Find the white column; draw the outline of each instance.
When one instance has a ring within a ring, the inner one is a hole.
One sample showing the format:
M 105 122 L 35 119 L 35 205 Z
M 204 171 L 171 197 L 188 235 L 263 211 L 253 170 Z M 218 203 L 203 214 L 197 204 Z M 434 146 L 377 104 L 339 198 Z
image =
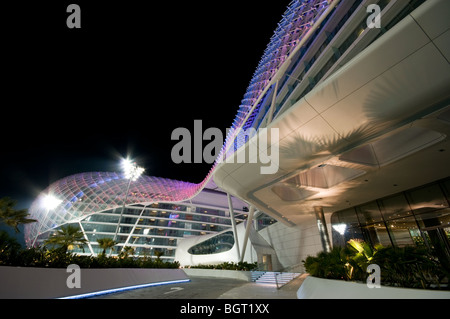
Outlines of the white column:
M 279 79 L 278 79 L 275 84 L 274 91 L 273 93 L 271 105 L 267 119 L 266 127 L 267 125 L 268 127 L 272 120 L 274 111 L 275 109 L 275 105 L 277 94 L 278 89 Z
M 250 231 L 252 226 L 253 220 L 253 218 L 255 210 L 253 206 L 250 206 L 249 215 L 248 213 L 245 235 L 244 239 L 243 248 L 242 254 L 240 259 L 241 263 L 244 259 L 247 245 L 247 244 Z
M 325 218 L 323 210 L 324 209 L 320 206 L 314 206 L 315 216 L 316 214 L 316 220 L 322 245 L 323 251 L 328 252 L 332 251 L 331 250 L 331 244 L 328 232 Z
M 86 234 L 84 229 L 81 223 L 81 221 L 79 221 L 79 225 L 81 230 L 82 231 L 84 236 L 87 241 L 87 244 L 92 255 L 95 255 L 92 247 L 90 243 L 89 239 Z
M 142 210 L 134 225 L 125 242 L 121 250 L 122 251 L 124 250 L 125 246 L 127 246 L 131 237 L 133 234 L 138 224 L 140 219 L 142 216 L 143 212 L 144 212 L 147 205 L 145 205 Z
M 237 251 L 238 259 L 239 261 L 240 259 L 240 252 L 238 239 L 236 227 L 236 222 L 235 220 L 233 207 L 231 197 L 227 192 L 227 197 L 228 201 L 229 209 L 231 220 L 233 231 L 234 238 Z

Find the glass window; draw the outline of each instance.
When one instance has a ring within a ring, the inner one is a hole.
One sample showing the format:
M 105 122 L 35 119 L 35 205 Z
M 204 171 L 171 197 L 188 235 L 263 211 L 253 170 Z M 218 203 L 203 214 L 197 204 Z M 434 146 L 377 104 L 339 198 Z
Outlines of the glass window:
M 450 209 L 444 209 L 436 212 L 430 212 L 421 214 L 416 216 L 416 218 L 422 230 L 423 229 L 430 229 L 446 227 L 450 227 Z
M 332 235 L 333 245 L 341 246 L 345 246 L 347 242 L 351 239 L 359 239 L 363 240 L 363 236 L 356 213 L 355 208 L 351 208 L 338 212 L 334 213 L 331 217 L 332 229 Z
M 263 213 L 261 215 L 256 218 L 256 230 L 259 231 L 277 222 L 277 220 Z
M 422 242 L 421 235 L 418 229 L 417 224 L 413 216 L 406 216 L 396 219 L 390 220 L 386 222 L 388 230 L 391 236 L 394 246 L 398 247 L 402 247 L 410 245 L 419 244 Z
M 434 184 L 429 186 L 414 190 L 407 193 L 412 208 L 415 214 L 419 214 L 444 208 L 449 206 L 438 184 Z
M 369 242 L 373 246 L 380 245 L 385 246 L 389 246 L 391 245 L 391 241 L 389 237 L 389 235 L 384 223 L 383 222 L 379 222 L 371 225 L 363 226 L 362 228 L 365 239 L 365 241 Z
M 355 226 L 359 226 L 359 222 L 354 208 L 351 208 L 346 210 L 335 213 L 337 218 L 337 223 L 342 223 L 347 225 L 347 227 Z
M 228 231 L 213 237 L 198 244 L 189 248 L 188 252 L 195 255 L 214 254 L 224 252 L 229 250 L 233 247 L 234 243 L 234 239 L 232 231 Z
M 443 184 L 444 192 L 447 198 L 447 200 L 450 200 L 450 179 L 448 179 L 443 182 Z
M 363 235 L 360 227 L 349 227 L 348 228 L 346 224 L 333 224 L 332 227 L 332 237 L 333 245 L 338 246 L 344 247 L 349 240 L 354 239 L 364 240 L 364 236 Z
M 357 207 L 358 216 L 359 220 L 362 225 L 366 225 L 382 221 L 382 219 L 380 211 L 378 206 L 376 202 L 375 201 L 364 205 Z
M 389 220 L 399 218 L 406 216 L 411 216 L 412 214 L 408 203 L 403 193 L 382 200 L 380 200 L 382 212 L 385 220 Z

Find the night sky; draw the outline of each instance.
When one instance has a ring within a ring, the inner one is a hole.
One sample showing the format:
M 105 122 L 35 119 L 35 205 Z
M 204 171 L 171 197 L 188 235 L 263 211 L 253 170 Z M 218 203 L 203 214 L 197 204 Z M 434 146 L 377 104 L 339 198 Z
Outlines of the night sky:
M 171 159 L 171 149 L 177 142 L 171 140 L 171 132 L 178 127 L 185 127 L 192 131 L 195 118 L 203 121 L 203 129 L 216 126 L 224 132 L 231 125 L 247 87 L 268 43 L 290 0 L 262 1 L 258 0 L 232 1 L 79 1 L 56 1 L 27 1 L 16 4 L 2 4 L 2 43 L 1 91 L 2 103 L 0 116 L 1 164 L 0 197 L 8 196 L 19 201 L 18 208 L 28 208 L 35 196 L 52 182 L 72 174 L 90 171 L 119 171 L 119 157 L 128 154 L 147 170 L 145 174 L 199 183 L 209 171 L 211 164 L 174 164 Z M 66 8 L 72 2 L 81 6 L 81 29 L 68 29 L 66 25 Z

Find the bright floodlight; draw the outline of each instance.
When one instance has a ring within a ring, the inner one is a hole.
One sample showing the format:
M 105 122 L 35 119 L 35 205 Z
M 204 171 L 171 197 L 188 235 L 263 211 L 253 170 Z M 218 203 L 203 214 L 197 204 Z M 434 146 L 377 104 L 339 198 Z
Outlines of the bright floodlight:
M 144 171 L 145 169 L 141 167 L 137 166 L 137 164 L 128 159 L 123 159 L 121 165 L 122 163 L 122 168 L 126 179 L 129 179 L 133 181 L 136 181 Z
M 44 195 L 43 201 L 42 203 L 45 208 L 51 210 L 55 208 L 60 204 L 62 203 L 62 200 L 59 199 L 54 196 L 54 195 L 49 194 L 45 196 Z
M 344 234 L 346 230 L 347 225 L 343 223 L 339 224 L 337 224 L 332 226 L 332 228 L 336 231 L 341 235 L 345 235 Z

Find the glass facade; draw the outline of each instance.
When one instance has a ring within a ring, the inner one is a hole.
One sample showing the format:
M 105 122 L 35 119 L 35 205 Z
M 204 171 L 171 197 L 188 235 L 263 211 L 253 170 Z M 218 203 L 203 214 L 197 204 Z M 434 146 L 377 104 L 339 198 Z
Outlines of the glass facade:
M 134 248 L 134 256 L 155 256 L 156 251 L 163 252 L 161 259 L 173 260 L 178 240 L 186 237 L 218 233 L 231 228 L 231 220 L 226 210 L 198 206 L 167 203 L 154 203 L 146 206 L 140 205 L 126 207 L 123 212 L 116 239 L 117 245 L 113 254 L 117 254 L 125 245 Z M 102 252 L 97 240 L 103 238 L 113 238 L 119 221 L 121 207 L 112 210 L 91 215 L 73 226 L 81 228 L 89 242 L 88 246 L 83 249 L 75 248 L 72 252 L 80 254 L 98 254 Z M 236 212 L 236 218 L 238 223 L 245 219 L 244 212 Z
M 342 1 L 324 20 L 321 25 L 310 37 L 292 60 L 294 61 L 280 80 L 277 101 L 273 114 L 272 119 L 288 109 L 316 87 L 325 76 L 337 71 L 343 65 L 340 59 L 344 55 L 355 49 L 355 44 L 367 28 L 367 15 L 360 15 L 354 18 L 351 24 L 347 23 L 353 15 L 364 6 L 364 0 L 355 0 L 351 6 L 345 9 L 345 13 L 338 18 L 334 18 L 334 14 L 340 10 L 339 6 L 346 4 Z M 380 30 L 379 34 L 367 43 L 366 47 L 378 39 L 426 0 L 409 0 L 404 2 L 404 8 L 391 17 L 385 17 L 387 22 Z M 252 126 L 257 129 L 263 124 L 271 107 L 272 98 L 265 98 L 252 116 Z M 372 1 L 377 4 L 382 12 L 388 5 L 391 0 Z M 340 33 L 343 28 L 351 28 L 344 38 Z M 325 58 L 323 54 L 331 46 L 333 53 Z M 269 97 L 273 94 L 274 86 L 265 95 Z M 315 68 L 316 63 L 321 67 Z M 320 35 L 326 32 L 326 36 Z M 332 73 L 328 74 L 331 69 Z
M 227 231 L 223 233 L 206 240 L 198 244 L 191 247 L 188 251 L 190 254 L 197 255 L 215 254 L 228 251 L 233 247 L 235 241 L 234 240 L 233 231 Z
M 374 246 L 378 244 L 385 246 L 392 245 L 398 247 L 402 247 L 410 245 L 424 245 L 442 261 L 450 263 L 450 178 L 449 178 L 426 185 L 341 211 L 336 212 L 331 216 L 333 245 L 343 246 L 351 239 L 361 239 Z
M 254 224 L 256 231 L 259 231 L 269 226 L 278 222 L 277 220 L 263 213 L 262 213 L 254 219 Z
M 74 248 L 73 253 L 95 255 L 103 252 L 98 243 L 98 239 L 105 238 L 115 239 L 116 245 L 112 254 L 118 254 L 126 246 L 134 247 L 134 256 L 156 256 L 155 252 L 163 253 L 161 259 L 173 260 L 178 241 L 186 237 L 219 233 L 231 229 L 231 221 L 226 193 L 205 189 L 189 199 L 178 199 L 187 196 L 184 191 L 191 189 L 191 184 L 172 180 L 143 176 L 130 183 L 124 176 L 111 172 L 93 172 L 74 175 L 57 181 L 39 195 L 30 207 L 30 216 L 39 221 L 25 226 L 25 238 L 28 246 L 40 245 L 61 225 L 72 225 L 80 229 L 89 243 L 82 249 Z M 236 200 L 233 207 L 237 224 L 247 218 L 245 203 Z M 56 201 L 54 207 L 45 206 L 46 198 L 51 195 Z

